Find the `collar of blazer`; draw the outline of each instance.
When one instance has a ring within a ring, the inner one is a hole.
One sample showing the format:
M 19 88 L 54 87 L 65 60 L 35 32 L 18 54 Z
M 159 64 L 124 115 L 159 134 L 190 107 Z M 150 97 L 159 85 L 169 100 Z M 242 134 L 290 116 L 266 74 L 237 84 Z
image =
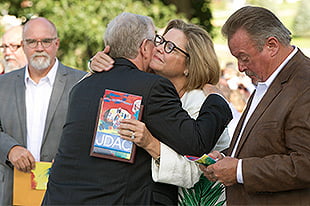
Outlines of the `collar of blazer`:
M 123 65 L 129 67 L 133 69 L 137 69 L 139 70 L 137 66 L 129 60 L 125 58 L 115 58 L 114 61 L 115 59 L 115 63 L 113 64 L 122 66 Z
M 48 110 L 47 118 L 45 127 L 49 127 L 51 120 L 52 117 L 56 110 L 57 105 L 60 100 L 65 88 L 66 81 L 66 77 L 68 73 L 68 71 L 64 65 L 59 62 L 54 84 L 53 87 L 57 89 L 53 89 L 50 100 L 50 105 L 51 105 Z M 17 111 L 19 114 L 20 123 L 22 130 L 22 131 L 24 138 L 24 144 L 26 145 L 27 142 L 26 137 L 26 119 L 25 86 L 24 81 L 25 75 L 25 71 L 26 67 L 22 67 L 24 68 L 14 71 L 16 76 L 17 76 L 17 80 L 15 83 L 15 89 L 16 101 L 18 102 L 18 106 Z M 45 137 L 46 133 L 45 129 L 43 137 Z

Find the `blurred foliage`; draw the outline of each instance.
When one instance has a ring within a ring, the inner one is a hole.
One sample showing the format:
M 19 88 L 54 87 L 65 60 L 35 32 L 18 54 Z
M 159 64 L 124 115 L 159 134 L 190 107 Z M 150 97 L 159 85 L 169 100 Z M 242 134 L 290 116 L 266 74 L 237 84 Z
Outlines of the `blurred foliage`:
M 264 7 L 269 9 L 273 11 L 274 12 L 276 12 L 276 4 L 274 2 L 276 1 L 272 0 L 263 0 L 265 1 L 257 0 L 247 0 L 247 2 L 246 0 L 247 4 L 257 6 Z
M 293 3 L 293 2 L 288 1 L 284 1 L 281 3 L 277 3 L 276 1 L 272 0 L 263 0 L 265 1 L 257 0 L 247 0 L 247 3 L 253 5 L 261 6 L 269 9 L 275 13 L 285 25 L 293 34 L 294 37 L 310 37 L 310 23 L 309 25 L 310 17 L 310 11 L 309 13 L 310 7 L 309 0 L 300 0 Z
M 297 14 L 294 20 L 293 27 L 294 34 L 295 36 L 304 37 L 310 37 L 310 11 L 310 7 L 309 0 L 301 0 L 299 3 Z
M 172 4 L 176 5 L 177 9 L 178 12 L 183 13 L 186 17 L 188 19 L 193 23 L 201 26 L 213 36 L 214 36 L 213 29 L 213 25 L 211 24 L 212 14 L 210 7 L 211 1 L 212 0 L 161 0 L 167 5 Z
M 87 69 L 87 60 L 97 52 L 104 48 L 103 37 L 107 23 L 120 13 L 125 11 L 149 16 L 153 18 L 155 25 L 159 28 L 163 28 L 170 19 L 180 18 L 185 19 L 185 15 L 177 14 L 177 7 L 174 4 L 166 5 L 160 0 L 154 0 L 150 1 L 146 0 L 141 1 L 135 0 L 95 0 L 91 1 L 71 0 L 26 0 L 22 1 L 18 0 L 1 0 L 0 5 L 2 15 L 6 10 L 9 15 L 13 15 L 26 20 L 32 17 L 37 16 L 45 17 L 50 20 L 56 25 L 61 42 L 58 56 L 64 64 L 83 70 Z

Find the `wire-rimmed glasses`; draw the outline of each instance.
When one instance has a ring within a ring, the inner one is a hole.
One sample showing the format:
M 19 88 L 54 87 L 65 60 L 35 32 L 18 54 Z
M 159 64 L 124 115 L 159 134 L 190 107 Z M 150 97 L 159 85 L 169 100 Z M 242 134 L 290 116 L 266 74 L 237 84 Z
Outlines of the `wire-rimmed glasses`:
M 21 44 L 7 44 L 9 45 L 4 44 L 0 46 L 0 49 L 2 53 L 4 50 L 9 48 L 12 52 L 14 52 L 18 50 L 21 46 Z
M 24 41 L 27 46 L 31 48 L 35 48 L 37 47 L 39 42 L 41 43 L 42 47 L 46 48 L 50 47 L 53 41 L 57 39 L 57 37 L 53 38 L 46 38 L 41 40 L 31 39 L 25 39 Z

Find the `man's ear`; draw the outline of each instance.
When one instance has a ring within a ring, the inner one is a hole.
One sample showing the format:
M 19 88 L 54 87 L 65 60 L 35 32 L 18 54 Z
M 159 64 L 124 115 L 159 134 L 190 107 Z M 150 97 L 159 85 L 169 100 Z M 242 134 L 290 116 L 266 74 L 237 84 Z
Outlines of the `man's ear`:
M 141 44 L 139 51 L 139 54 L 142 65 L 141 66 L 143 69 L 143 71 L 147 71 L 151 60 L 152 58 L 153 50 L 154 46 L 153 42 L 146 39 L 145 38 Z
M 152 42 L 147 39 L 144 39 L 140 47 L 140 51 L 143 57 L 144 58 L 148 58 L 153 49 L 151 46 L 151 44 Z
M 270 51 L 271 56 L 275 56 L 278 53 L 279 49 L 279 40 L 278 42 L 277 38 L 273 37 L 269 37 L 266 42 L 267 49 Z

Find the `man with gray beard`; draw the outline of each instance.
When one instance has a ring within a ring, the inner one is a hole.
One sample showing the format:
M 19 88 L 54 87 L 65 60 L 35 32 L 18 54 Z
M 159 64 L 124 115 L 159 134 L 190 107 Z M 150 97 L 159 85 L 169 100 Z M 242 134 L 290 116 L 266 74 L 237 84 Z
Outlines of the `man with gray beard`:
M 21 44 L 29 64 L 20 69 L 0 76 L 0 178 L 0 205 L 12 205 L 13 167 L 23 172 L 28 172 L 35 167 L 35 161 L 47 161 L 51 162 L 56 154 L 67 112 L 69 91 L 78 80 L 82 78 L 85 73 L 65 66 L 59 62 L 56 56 L 60 43 L 55 25 L 45 18 L 34 18 L 25 24 L 22 35 L 23 39 Z
M 27 64 L 27 60 L 21 45 L 23 27 L 21 26 L 13 26 L 4 33 L 2 37 L 2 43 L 0 46 L 0 50 L 3 54 L 3 61 L 2 61 L 4 69 L 3 73 L 6 73 L 23 67 Z

